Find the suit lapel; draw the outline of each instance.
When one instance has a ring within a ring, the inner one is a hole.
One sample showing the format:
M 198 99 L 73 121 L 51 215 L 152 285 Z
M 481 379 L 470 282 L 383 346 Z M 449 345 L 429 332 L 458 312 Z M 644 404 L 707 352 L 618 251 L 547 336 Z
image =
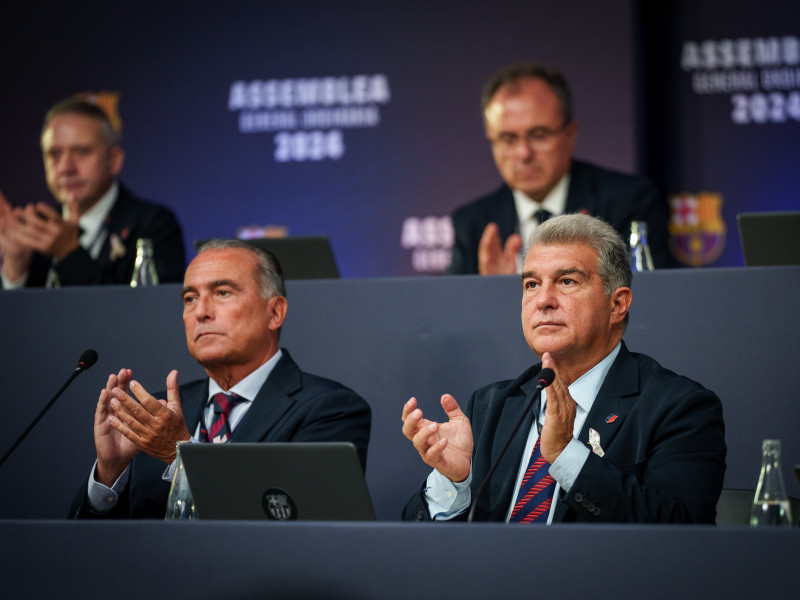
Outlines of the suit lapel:
M 619 355 L 612 365 L 602 385 L 580 432 L 579 441 L 588 445 L 589 435 L 589 429 L 593 429 L 599 433 L 601 447 L 606 451 L 609 447 L 636 400 L 639 391 L 638 370 L 638 363 L 628 350 L 623 341 Z
M 250 408 L 237 426 L 231 437 L 230 441 L 237 442 L 252 442 L 271 439 L 271 431 L 275 425 L 296 402 L 291 396 L 302 387 L 301 371 L 284 348 L 282 358 L 276 365 L 264 384 L 259 391 Z
M 133 264 L 134 256 L 115 256 L 112 261 L 112 236 L 116 237 L 124 246 L 127 252 L 135 252 L 135 246 L 127 242 L 132 234 L 130 224 L 130 193 L 118 182 L 118 194 L 114 204 L 105 219 L 102 226 L 106 233 L 101 249 L 96 261 L 104 273 L 111 271 L 119 264 L 124 265 Z
M 500 232 L 500 236 L 504 241 L 513 233 L 518 233 L 519 229 L 518 218 L 514 202 L 512 190 L 507 186 L 503 186 L 499 194 L 498 202 L 496 204 L 497 210 L 496 219 Z
M 190 434 L 194 435 L 200 422 L 200 419 L 208 398 L 208 378 L 193 384 L 189 384 L 186 388 L 181 390 L 181 403 L 186 423 Z
M 528 436 L 534 420 L 533 411 L 526 411 L 536 385 L 535 375 L 541 367 L 537 367 L 523 374 L 517 381 L 523 383 L 512 384 L 512 393 L 504 399 L 495 434 L 491 454 L 491 464 L 493 464 L 508 441 L 518 423 L 522 422 L 507 451 L 490 482 L 490 493 L 492 518 L 503 520 L 507 513 L 510 503 L 517 492 L 515 484 Z
M 619 353 L 601 386 L 578 436 L 578 440 L 584 444 L 592 451 L 589 441 L 589 430 L 593 429 L 599 433 L 599 445 L 605 452 L 609 448 L 638 397 L 639 388 L 638 373 L 638 363 L 628 350 L 623 341 Z M 558 498 L 552 522 L 563 522 L 569 506 Z M 559 495 L 564 494 L 563 489 Z
M 577 213 L 586 211 L 590 214 L 594 215 L 599 214 L 597 203 L 597 196 L 595 192 L 595 183 L 589 171 L 585 168 L 583 163 L 573 160 L 571 166 L 565 213 Z

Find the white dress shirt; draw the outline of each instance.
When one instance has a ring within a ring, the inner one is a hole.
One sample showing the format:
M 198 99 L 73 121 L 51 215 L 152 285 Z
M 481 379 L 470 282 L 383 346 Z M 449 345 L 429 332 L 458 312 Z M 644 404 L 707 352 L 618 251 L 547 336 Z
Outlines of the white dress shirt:
M 563 214 L 566 208 L 567 191 L 570 177 L 567 172 L 541 202 L 536 202 L 520 190 L 512 190 L 518 221 L 519 233 L 522 239 L 523 243 L 517 262 L 517 272 L 521 273 L 526 247 L 531 235 L 539 224 L 538 220 L 533 216 L 541 209 L 547 210 L 554 216 Z

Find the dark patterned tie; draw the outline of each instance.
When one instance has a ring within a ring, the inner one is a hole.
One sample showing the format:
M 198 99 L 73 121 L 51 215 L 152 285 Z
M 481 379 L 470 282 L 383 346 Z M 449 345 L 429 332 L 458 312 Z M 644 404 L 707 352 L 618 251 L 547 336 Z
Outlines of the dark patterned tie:
M 541 436 L 536 442 L 518 492 L 517 499 L 508 522 L 519 523 L 546 523 L 548 518 L 556 482 L 549 472 L 549 464 L 542 456 L 540 450 Z M 541 401 L 538 397 L 533 407 L 533 412 L 536 417 L 538 431 L 541 435 L 541 426 L 538 419 L 541 405 Z
M 534 213 L 533 218 L 540 224 L 544 223 L 544 222 L 554 215 L 551 212 L 545 209 L 540 209 Z
M 208 429 L 201 427 L 200 438 L 201 442 L 225 443 L 229 438 L 232 433 L 229 423 L 230 415 L 233 408 L 244 400 L 244 399 L 233 393 L 226 394 L 220 392 L 211 397 L 214 404 L 214 418 Z

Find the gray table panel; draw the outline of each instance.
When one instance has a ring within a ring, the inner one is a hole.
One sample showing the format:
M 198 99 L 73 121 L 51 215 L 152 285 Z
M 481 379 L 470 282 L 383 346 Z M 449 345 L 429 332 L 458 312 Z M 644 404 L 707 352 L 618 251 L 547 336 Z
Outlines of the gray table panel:
M 748 528 L 599 526 L 526 527 L 491 524 L 351 524 L 295 523 L 291 524 L 196 522 L 171 523 L 147 522 L 98 523 L 20 521 L 0 523 L 0 573 L 6 574 L 3 597 L 20 599 L 63 598 L 107 598 L 140 600 L 144 598 L 243 599 L 267 598 L 348 600 L 430 598 L 550 598 L 681 599 L 791 597 L 796 594 L 795 568 L 800 554 L 800 530 L 752 530 Z

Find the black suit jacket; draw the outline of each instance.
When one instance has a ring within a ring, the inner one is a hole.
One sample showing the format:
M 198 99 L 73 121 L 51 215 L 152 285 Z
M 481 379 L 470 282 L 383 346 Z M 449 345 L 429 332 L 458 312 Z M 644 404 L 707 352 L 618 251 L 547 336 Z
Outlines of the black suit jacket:
M 97 260 L 93 259 L 86 250 L 80 247 L 54 266 L 61 286 L 111 284 L 129 284 L 132 276 L 136 254 L 136 243 L 139 238 L 150 238 L 153 242 L 153 255 L 160 283 L 182 282 L 185 265 L 185 253 L 181 229 L 173 212 L 166 208 L 134 197 L 125 187 L 120 184 L 118 197 L 104 223 L 108 233 Z M 48 272 L 52 262 L 49 257 L 36 253 L 32 260 L 26 287 L 41 287 L 46 284 Z M 125 248 L 124 256 L 112 259 L 111 252 L 111 234 L 118 236 Z
M 716 505 L 723 484 L 726 450 L 721 404 L 717 396 L 697 383 L 665 369 L 650 357 L 628 352 L 624 342 L 600 389 L 578 437 L 579 442 L 588 443 L 589 428 L 599 431 L 604 457 L 591 453 L 568 494 L 561 490 L 556 500 L 553 522 L 714 523 Z M 522 413 L 535 389 L 540 364 L 529 369 L 515 380 L 496 383 L 477 390 L 466 405 L 465 412 L 471 421 L 475 444 L 471 488 L 473 500 L 479 485 L 520 419 L 525 421 L 479 500 L 474 520 L 503 521 L 516 493 L 514 488 L 533 415 Z M 408 502 L 403 517 L 409 520 L 430 520 L 427 506 L 422 489 Z
M 584 212 L 604 219 L 617 230 L 626 242 L 630 239 L 630 223 L 636 219 L 648 222 L 648 240 L 655 267 L 662 268 L 674 265 L 668 247 L 668 232 L 667 228 L 668 210 L 653 184 L 647 180 L 613 171 L 573 159 L 565 209 L 566 213 Z M 519 231 L 518 219 L 511 189 L 505 184 L 496 191 L 456 210 L 452 216 L 455 238 L 453 247 L 451 264 L 447 271 L 451 274 L 478 274 L 478 245 L 486 225 L 492 222 L 497 223 L 503 243 L 511 234 Z
M 248 411 L 236 427 L 229 442 L 274 442 L 345 441 L 354 443 L 365 469 L 371 422 L 371 410 L 367 402 L 351 390 L 336 382 L 302 372 L 284 348 L 282 357 L 268 377 Z M 167 464 L 141 452 L 132 462 L 129 482 L 114 509 L 103 515 L 94 514 L 88 503 L 86 482 L 82 487 L 71 505 L 69 516 L 73 518 L 164 518 L 170 483 L 162 479 Z M 208 378 L 181 385 L 180 396 L 188 430 L 195 432 L 208 396 Z M 166 397 L 164 392 L 155 397 Z

